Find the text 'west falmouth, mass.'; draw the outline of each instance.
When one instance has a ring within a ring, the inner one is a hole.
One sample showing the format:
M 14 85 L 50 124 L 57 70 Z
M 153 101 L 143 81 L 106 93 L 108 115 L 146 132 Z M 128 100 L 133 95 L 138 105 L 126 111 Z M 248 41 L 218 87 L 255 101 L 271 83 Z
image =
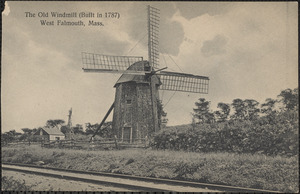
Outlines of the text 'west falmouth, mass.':
M 37 19 L 41 26 L 83 26 L 81 27 L 88 26 L 96 26 L 100 27 L 105 25 L 103 20 L 108 19 L 119 19 L 120 17 L 120 13 L 118 12 L 103 12 L 105 13 L 99 12 L 24 12 L 26 18 Z

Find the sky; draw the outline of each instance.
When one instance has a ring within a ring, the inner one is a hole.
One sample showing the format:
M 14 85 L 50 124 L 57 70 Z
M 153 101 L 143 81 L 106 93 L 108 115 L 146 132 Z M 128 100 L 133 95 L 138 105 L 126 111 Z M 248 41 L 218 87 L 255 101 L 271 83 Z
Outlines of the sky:
M 166 91 L 160 91 L 160 96 L 169 120 L 168 126 L 191 123 L 194 104 L 199 98 L 204 98 L 211 102 L 211 109 L 216 111 L 218 102 L 231 103 L 235 98 L 248 99 L 254 99 L 261 103 L 267 98 L 276 98 L 280 91 L 289 88 L 293 89 L 298 87 L 298 10 L 297 2 L 69 2 L 38 2 L 10 1 L 5 3 L 5 9 L 2 14 L 1 101 L 1 128 L 3 133 L 13 129 L 20 132 L 22 128 L 35 128 L 44 126 L 48 119 L 62 119 L 67 122 L 68 111 L 72 107 L 73 112 L 72 119 L 72 124 L 99 123 L 107 112 L 114 100 L 115 90 L 114 85 L 121 74 L 83 73 L 82 66 L 81 52 L 85 52 L 101 54 L 127 56 L 141 56 L 147 59 L 147 18 L 146 5 L 150 5 L 160 9 L 160 35 L 159 39 L 160 61 L 160 67 L 168 67 L 167 71 L 183 72 L 210 77 L 209 94 L 200 94 Z M 54 18 L 50 16 L 51 12 L 76 12 L 95 13 L 116 12 L 120 13 L 120 18 Z M 81 20 L 87 25 L 83 26 L 42 26 L 40 20 L 55 21 L 59 19 L 75 22 Z M 88 26 L 89 20 L 102 22 L 105 26 Z M 26 12 L 36 13 L 36 17 L 26 17 Z M 43 17 L 47 12 L 49 17 Z M 111 115 L 108 120 L 112 119 Z

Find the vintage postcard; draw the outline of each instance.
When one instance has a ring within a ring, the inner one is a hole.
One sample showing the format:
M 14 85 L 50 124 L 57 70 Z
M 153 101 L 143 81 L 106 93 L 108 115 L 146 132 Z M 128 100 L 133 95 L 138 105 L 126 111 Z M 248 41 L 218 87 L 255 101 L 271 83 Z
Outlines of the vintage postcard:
M 298 2 L 204 2 L 156 1 L 5 1 L 2 14 L 1 91 L 1 156 L 2 168 L 1 185 L 2 191 L 109 191 L 220 192 L 299 192 L 298 159 L 299 150 L 298 39 Z

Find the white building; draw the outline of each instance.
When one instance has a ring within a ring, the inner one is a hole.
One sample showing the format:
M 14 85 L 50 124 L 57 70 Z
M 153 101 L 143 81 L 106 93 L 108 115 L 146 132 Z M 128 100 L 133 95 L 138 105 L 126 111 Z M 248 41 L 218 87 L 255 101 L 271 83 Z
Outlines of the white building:
M 42 140 L 51 141 L 63 140 L 65 139 L 65 135 L 62 133 L 58 127 L 42 127 L 44 128 L 40 128 L 34 135 L 35 136 L 40 136 L 38 137 Z

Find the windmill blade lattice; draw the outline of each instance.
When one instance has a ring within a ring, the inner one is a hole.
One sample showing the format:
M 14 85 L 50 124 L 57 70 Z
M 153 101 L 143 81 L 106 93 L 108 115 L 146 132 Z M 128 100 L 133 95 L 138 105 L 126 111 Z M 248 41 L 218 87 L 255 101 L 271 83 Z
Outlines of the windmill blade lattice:
M 158 67 L 159 65 L 159 21 L 160 19 L 159 14 L 160 10 L 156 8 L 149 6 L 148 7 L 148 54 L 149 60 L 148 58 L 151 67 Z
M 200 76 L 189 74 L 172 72 L 164 71 L 160 71 L 162 72 L 156 74 L 160 77 L 160 82 L 161 80 L 162 84 L 159 89 L 165 90 L 178 91 L 184 92 L 199 93 L 207 94 L 208 92 L 209 82 L 209 78 L 204 76 Z
M 144 69 L 136 68 L 132 68 L 128 69 L 132 64 L 136 62 L 143 61 L 143 57 L 127 56 L 119 56 L 103 55 L 99 54 L 87 53 L 83 52 L 82 55 L 83 70 L 86 72 L 99 72 L 106 73 L 104 72 L 111 73 L 124 73 L 131 74 L 129 73 L 136 74 L 145 74 L 145 73 Z

